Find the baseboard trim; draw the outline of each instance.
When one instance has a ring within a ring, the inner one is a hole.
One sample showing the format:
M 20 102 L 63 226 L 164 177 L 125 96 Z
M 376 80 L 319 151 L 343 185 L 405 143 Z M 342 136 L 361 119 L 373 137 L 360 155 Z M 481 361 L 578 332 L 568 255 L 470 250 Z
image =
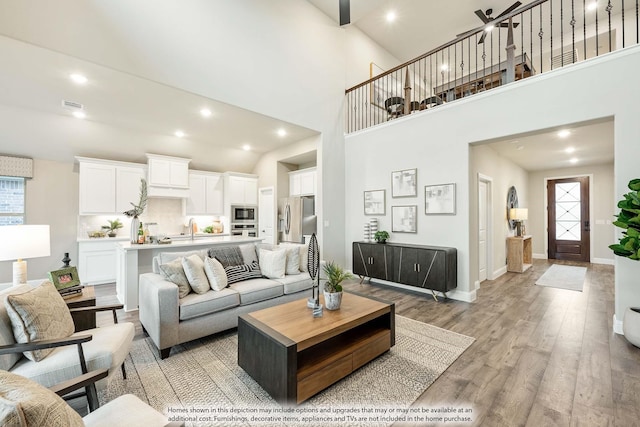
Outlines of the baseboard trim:
M 480 289 L 480 281 L 475 281 L 474 286 L 475 286 L 475 290 L 476 290 Z
M 610 265 L 614 265 L 614 261 L 613 259 L 599 258 L 593 258 L 590 263 L 597 264 Z
M 423 295 L 432 296 L 431 290 L 422 288 L 415 287 L 394 282 L 391 282 L 379 279 L 370 279 L 369 283 L 403 289 Z M 472 302 L 476 300 L 476 290 L 468 292 L 466 291 L 454 290 L 447 292 L 447 298 L 465 302 Z M 445 296 L 442 292 L 434 291 L 436 296 L 444 298 Z
M 507 267 L 506 265 L 494 271 L 493 274 L 493 279 L 491 280 L 495 280 L 497 279 L 501 276 L 507 273 Z
M 546 254 L 533 253 L 532 256 L 533 259 L 546 259 L 548 258 Z
M 613 332 L 619 335 L 624 335 L 623 328 L 623 323 L 621 320 L 617 320 L 615 313 L 613 316 Z

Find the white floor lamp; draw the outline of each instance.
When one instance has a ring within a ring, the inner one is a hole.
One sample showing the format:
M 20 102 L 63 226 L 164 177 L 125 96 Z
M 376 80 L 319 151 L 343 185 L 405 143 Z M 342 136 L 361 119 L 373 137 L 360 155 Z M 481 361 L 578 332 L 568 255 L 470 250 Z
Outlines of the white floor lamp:
M 13 285 L 16 286 L 27 282 L 27 262 L 23 259 L 50 256 L 50 229 L 49 225 L 8 225 L 6 226 L 0 226 L 0 261 L 16 260 L 13 264 Z

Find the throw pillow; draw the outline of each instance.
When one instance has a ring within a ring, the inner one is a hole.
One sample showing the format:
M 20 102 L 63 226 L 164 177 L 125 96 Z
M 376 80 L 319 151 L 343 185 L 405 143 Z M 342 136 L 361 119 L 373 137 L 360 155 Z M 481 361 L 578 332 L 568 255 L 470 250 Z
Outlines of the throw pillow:
M 251 243 L 250 244 L 238 245 L 241 252 L 243 260 L 243 264 L 250 264 L 255 261 L 258 262 L 257 254 L 256 253 L 256 248 L 255 244 Z
M 5 300 L 5 307 L 10 319 L 16 343 L 27 343 L 38 340 L 44 340 L 68 337 L 74 333 L 75 327 L 68 308 L 64 300 L 51 282 L 47 281 L 41 285 L 24 293 L 8 295 Z M 25 357 L 35 362 L 42 360 L 55 349 L 44 349 L 24 352 Z
M 190 287 L 198 294 L 204 294 L 211 288 L 206 274 L 205 273 L 203 260 L 197 255 L 191 255 L 191 256 L 182 258 L 181 262 Z
M 227 287 L 228 283 L 227 276 L 224 268 L 218 260 L 214 258 L 207 257 L 204 261 L 204 270 L 209 282 L 211 289 L 215 291 L 219 291 Z
M 262 277 L 262 273 L 259 264 L 256 262 L 252 262 L 251 264 L 247 264 L 225 267 L 225 271 L 227 278 L 228 284 L 231 284 L 249 279 L 260 278 Z
M 58 395 L 45 387 L 19 375 L 4 371 L 0 371 L 0 425 L 5 426 L 54 426 L 75 427 L 84 426 L 82 418 Z
M 177 285 L 178 286 L 179 298 L 183 298 L 191 292 L 191 288 L 190 286 L 182 265 L 181 259 L 175 259 L 175 260 L 165 264 L 161 264 L 159 267 L 161 275 L 167 280 Z
M 287 250 L 273 250 L 273 251 L 261 249 L 259 252 L 259 264 L 263 274 L 265 277 L 272 279 L 284 278 L 286 270 L 286 266 Z
M 237 244 L 232 246 L 215 247 L 209 248 L 208 255 L 209 257 L 216 258 L 225 268 L 229 266 L 240 265 L 244 264 L 242 254 Z
M 286 275 L 295 275 L 300 273 L 299 264 L 300 259 L 299 258 L 299 250 L 296 246 L 292 248 L 286 248 Z

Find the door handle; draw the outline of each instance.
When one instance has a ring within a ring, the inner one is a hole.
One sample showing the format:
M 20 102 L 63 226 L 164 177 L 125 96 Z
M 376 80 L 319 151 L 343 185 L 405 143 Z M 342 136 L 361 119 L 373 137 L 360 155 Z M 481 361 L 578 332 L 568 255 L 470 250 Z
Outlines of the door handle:
M 417 272 L 420 272 L 420 264 L 416 264 L 417 266 Z
M 584 221 L 584 231 L 585 231 L 589 232 L 590 230 L 590 221 L 586 220 L 588 221 Z

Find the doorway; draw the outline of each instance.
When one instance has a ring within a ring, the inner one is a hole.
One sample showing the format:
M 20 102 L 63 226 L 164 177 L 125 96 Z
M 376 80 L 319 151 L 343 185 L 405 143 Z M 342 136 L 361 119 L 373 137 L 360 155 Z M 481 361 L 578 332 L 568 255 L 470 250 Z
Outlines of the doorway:
M 493 251 L 491 241 L 491 224 L 493 223 L 492 214 L 492 178 L 478 173 L 478 266 L 479 270 L 478 283 L 488 279 L 493 280 L 492 261 L 492 255 Z
M 548 258 L 553 259 L 590 262 L 590 229 L 589 206 L 589 176 L 547 180 L 548 232 Z
M 277 244 L 275 237 L 275 210 L 274 187 L 265 187 L 259 189 L 259 204 L 258 215 L 259 219 L 258 228 L 259 232 L 258 236 L 264 239 L 263 242 L 273 244 Z

